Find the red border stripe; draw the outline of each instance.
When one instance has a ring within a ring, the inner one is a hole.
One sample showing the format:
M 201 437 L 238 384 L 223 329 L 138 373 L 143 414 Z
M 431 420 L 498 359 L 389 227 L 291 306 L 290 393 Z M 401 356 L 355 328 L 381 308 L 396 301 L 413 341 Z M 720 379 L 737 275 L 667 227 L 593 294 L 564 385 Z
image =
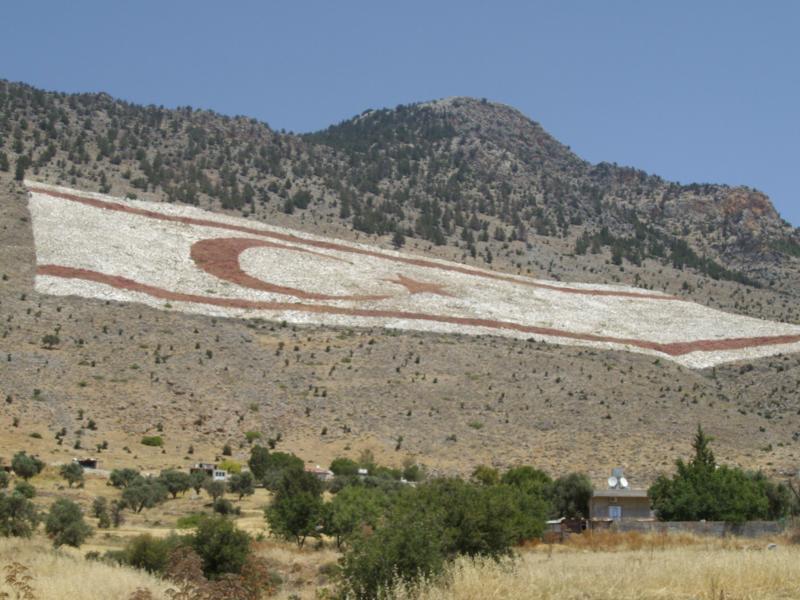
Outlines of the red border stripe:
M 175 292 L 122 277 L 106 274 L 91 270 L 54 265 L 42 265 L 37 268 L 37 274 L 72 279 L 79 279 L 111 286 L 118 289 L 142 293 L 160 299 L 210 305 L 230 308 L 302 312 L 376 318 L 391 318 L 417 320 L 488 328 L 591 342 L 613 343 L 657 351 L 672 356 L 679 356 L 697 351 L 721 351 L 800 342 L 800 334 L 788 335 L 702 340 L 683 342 L 661 343 L 644 340 L 578 333 L 557 329 L 524 325 L 511 322 L 484 319 L 387 310 L 377 310 L 286 302 L 253 301 L 244 299 L 218 298 Z

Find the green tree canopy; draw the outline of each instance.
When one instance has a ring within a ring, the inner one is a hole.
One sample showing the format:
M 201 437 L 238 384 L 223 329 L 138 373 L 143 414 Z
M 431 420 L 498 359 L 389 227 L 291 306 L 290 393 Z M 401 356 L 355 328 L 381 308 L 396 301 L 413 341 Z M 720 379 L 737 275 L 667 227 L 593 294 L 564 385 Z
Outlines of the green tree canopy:
M 172 495 L 173 499 L 177 498 L 177 495 L 184 493 L 191 488 L 191 480 L 189 474 L 175 469 L 169 469 L 161 472 L 157 480 L 167 489 L 168 493 Z
M 61 466 L 59 471 L 61 476 L 66 480 L 70 488 L 77 483 L 82 488 L 84 481 L 84 470 L 82 466 L 76 462 L 71 462 Z
M 555 480 L 551 489 L 550 498 L 552 505 L 552 516 L 556 517 L 579 518 L 589 518 L 589 502 L 592 496 L 593 488 L 591 481 L 585 474 L 572 473 Z
M 140 477 L 126 486 L 122 493 L 122 500 L 125 505 L 139 514 L 144 508 L 151 508 L 165 501 L 168 494 L 168 490 L 158 479 L 151 477 L 146 478 Z
M 255 479 L 260 480 L 265 476 L 269 467 L 269 450 L 265 447 L 259 445 L 255 445 L 251 448 L 250 457 L 248 461 L 248 465 Z
M 35 457 L 27 455 L 24 451 L 16 453 L 12 459 L 11 467 L 16 475 L 26 480 L 31 478 L 38 474 L 43 470 L 45 465 L 42 461 Z
M 45 521 L 45 531 L 51 538 L 55 547 L 66 545 L 79 547 L 92 532 L 91 527 L 85 523 L 80 507 L 74 502 L 65 498 L 59 498 L 53 502 Z
M 7 537 L 11 536 L 16 537 L 30 537 L 35 529 L 39 521 L 39 515 L 35 506 L 32 501 L 21 494 L 13 493 L 9 494 L 5 493 L 0 493 L 0 535 Z
M 660 520 L 709 520 L 739 522 L 755 519 L 777 518 L 789 508 L 788 493 L 766 479 L 763 475 L 748 473 L 739 468 L 716 465 L 714 455 L 709 446 L 711 440 L 699 426 L 693 442 L 694 455 L 687 465 L 681 458 L 676 461 L 676 473 L 671 479 L 662 474 L 647 491 L 654 509 Z
M 226 491 L 226 487 L 225 482 L 212 480 L 211 478 L 207 478 L 204 483 L 203 487 L 210 497 L 215 501 L 222 497 Z
M 389 500 L 386 494 L 378 488 L 370 488 L 363 486 L 347 486 L 334 496 L 333 500 L 326 506 L 325 525 L 325 533 L 334 537 L 338 548 L 358 532 L 364 526 L 369 526 L 374 529 L 378 524 L 380 519 L 389 508 Z
M 359 464 L 355 461 L 345 457 L 336 457 L 331 463 L 329 469 L 337 476 L 354 476 L 358 474 Z
M 216 578 L 225 573 L 240 573 L 250 553 L 250 537 L 247 533 L 236 528 L 235 524 L 224 517 L 204 517 L 199 522 L 194 536 L 190 542 L 192 547 L 201 558 L 203 562 L 203 573 L 210 578 Z
M 311 473 L 306 472 L 301 468 L 293 468 L 285 471 L 275 491 L 272 502 L 265 510 L 265 516 L 273 533 L 277 536 L 296 541 L 299 547 L 303 546 L 307 536 L 318 536 L 324 513 L 321 482 Z
M 251 472 L 243 472 L 241 473 L 232 475 L 228 482 L 228 490 L 232 493 L 238 495 L 239 501 L 246 495 L 253 495 L 255 491 L 255 482 Z
M 118 488 L 124 488 L 136 480 L 141 476 L 137 470 L 130 468 L 124 468 L 122 469 L 115 469 L 111 471 L 109 478 L 109 484 Z

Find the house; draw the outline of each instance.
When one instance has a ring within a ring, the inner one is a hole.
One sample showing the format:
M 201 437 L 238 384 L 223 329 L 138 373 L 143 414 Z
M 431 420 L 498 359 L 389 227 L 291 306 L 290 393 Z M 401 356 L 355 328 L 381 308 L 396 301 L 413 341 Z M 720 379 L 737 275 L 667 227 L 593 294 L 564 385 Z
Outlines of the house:
M 81 458 L 73 458 L 73 462 L 78 464 L 85 469 L 98 469 L 100 464 L 100 460 L 96 458 L 92 457 L 85 457 Z
M 197 463 L 192 467 L 190 469 L 190 473 L 199 472 L 203 472 L 214 481 L 227 481 L 228 477 L 228 472 L 223 469 L 218 469 L 215 464 L 209 463 Z
M 305 471 L 313 474 L 319 479 L 324 482 L 331 480 L 334 476 L 334 473 L 328 469 L 321 468 L 319 465 L 314 466 L 306 465 L 305 467 Z
M 591 497 L 589 505 L 590 520 L 606 520 L 617 521 L 627 519 L 651 520 L 655 517 L 650 505 L 650 500 L 645 489 L 612 488 L 610 489 L 596 490 Z
M 571 534 L 576 533 L 581 533 L 588 528 L 588 524 L 587 520 L 580 518 L 574 518 L 560 517 L 562 518 L 546 520 L 546 527 L 544 537 L 545 541 L 551 542 L 558 541 L 562 541 Z

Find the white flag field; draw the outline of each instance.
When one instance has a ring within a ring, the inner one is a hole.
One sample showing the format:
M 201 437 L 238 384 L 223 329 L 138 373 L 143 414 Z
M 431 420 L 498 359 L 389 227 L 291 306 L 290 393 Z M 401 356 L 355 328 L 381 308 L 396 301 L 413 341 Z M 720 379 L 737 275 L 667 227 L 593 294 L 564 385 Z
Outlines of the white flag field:
M 312 325 L 385 328 L 473 335 L 492 335 L 643 353 L 669 359 L 695 369 L 731 361 L 800 351 L 800 326 L 766 321 L 727 313 L 665 294 L 632 287 L 558 282 L 525 277 L 318 236 L 180 205 L 122 199 L 27 181 L 36 251 L 36 291 L 47 294 L 140 303 L 161 309 L 233 318 L 258 318 Z

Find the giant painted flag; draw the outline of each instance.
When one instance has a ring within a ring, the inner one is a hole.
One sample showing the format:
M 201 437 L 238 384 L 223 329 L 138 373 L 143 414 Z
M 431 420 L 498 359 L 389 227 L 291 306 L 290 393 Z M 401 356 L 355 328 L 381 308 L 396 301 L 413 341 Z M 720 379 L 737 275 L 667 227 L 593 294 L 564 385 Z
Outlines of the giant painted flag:
M 37 262 L 36 289 L 42 293 L 146 304 L 157 308 L 235 318 L 258 318 L 328 326 L 379 326 L 387 328 L 478 335 L 496 335 L 592 347 L 627 350 L 664 357 L 698 369 L 727 361 L 800 351 L 800 326 L 770 322 L 723 312 L 665 294 L 631 287 L 555 282 L 524 277 L 317 236 L 178 205 L 125 200 L 28 181 Z

